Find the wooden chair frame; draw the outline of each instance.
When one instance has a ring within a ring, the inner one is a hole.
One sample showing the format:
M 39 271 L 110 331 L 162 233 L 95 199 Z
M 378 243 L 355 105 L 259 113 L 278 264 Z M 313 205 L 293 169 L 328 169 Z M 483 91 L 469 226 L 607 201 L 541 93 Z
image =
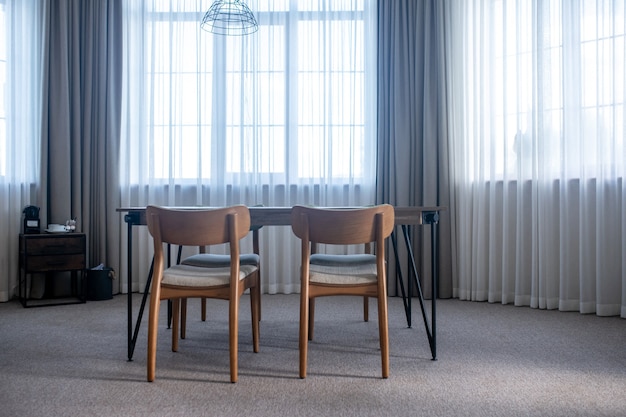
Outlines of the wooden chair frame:
M 385 266 L 385 240 L 394 229 L 394 208 L 389 204 L 376 206 L 356 209 L 335 209 L 294 206 L 292 210 L 292 229 L 295 235 L 301 239 L 301 288 L 299 346 L 300 353 L 299 372 L 300 378 L 305 378 L 307 370 L 308 341 L 313 339 L 314 299 L 321 296 L 346 295 L 365 296 L 365 307 L 368 297 L 376 297 L 378 301 L 378 319 L 383 379 L 389 376 L 389 355 L 387 301 L 387 290 Z M 336 284 L 311 282 L 309 278 L 312 247 L 317 243 L 335 245 L 349 245 L 374 243 L 375 247 L 377 278 L 376 282 L 363 284 Z M 364 312 L 367 321 L 367 307 Z
M 239 262 L 231 262 L 240 258 L 240 240 L 247 235 L 250 227 L 250 217 L 248 208 L 242 205 L 208 210 L 193 209 L 187 210 L 171 209 L 149 205 L 146 210 L 147 225 L 154 242 L 154 272 L 150 300 L 147 363 L 147 379 L 152 382 L 155 378 L 156 366 L 156 351 L 160 300 L 172 299 L 173 303 L 172 332 L 172 351 L 178 351 L 178 331 L 180 307 L 180 300 L 193 297 L 202 298 L 217 298 L 229 301 L 229 330 L 230 376 L 231 382 L 238 382 L 238 323 L 239 301 L 242 294 L 249 288 L 252 317 L 253 347 L 254 352 L 259 352 L 259 330 L 260 290 L 258 269 L 241 280 Z M 170 244 L 202 247 L 228 243 L 231 261 L 229 283 L 225 285 L 195 287 L 166 285 L 162 282 L 165 269 L 166 257 L 163 245 Z

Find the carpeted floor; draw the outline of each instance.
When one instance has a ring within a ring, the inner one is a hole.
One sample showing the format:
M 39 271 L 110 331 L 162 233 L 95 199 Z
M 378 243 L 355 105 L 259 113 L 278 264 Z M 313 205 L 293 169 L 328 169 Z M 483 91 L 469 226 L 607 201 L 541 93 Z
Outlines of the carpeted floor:
M 314 342 L 310 343 L 308 378 L 298 379 L 298 295 L 264 295 L 260 354 L 252 353 L 248 299 L 241 300 L 239 383 L 229 383 L 228 346 L 226 305 L 224 301 L 208 300 L 208 322 L 199 321 L 199 301 L 190 301 L 187 339 L 181 341 L 179 352 L 171 353 L 169 330 L 160 326 L 156 382 L 146 383 L 146 316 L 143 323 L 133 361 L 127 361 L 126 296 L 118 295 L 111 300 L 75 305 L 23 309 L 18 302 L 0 304 L 0 416 L 308 416 L 626 416 L 626 320 L 455 300 L 438 301 L 438 361 L 432 361 L 419 310 L 415 305 L 412 329 L 407 328 L 400 298 L 389 299 L 391 359 L 389 380 L 381 380 L 375 300 L 371 301 L 369 324 L 362 321 L 361 299 L 348 297 L 318 299 Z

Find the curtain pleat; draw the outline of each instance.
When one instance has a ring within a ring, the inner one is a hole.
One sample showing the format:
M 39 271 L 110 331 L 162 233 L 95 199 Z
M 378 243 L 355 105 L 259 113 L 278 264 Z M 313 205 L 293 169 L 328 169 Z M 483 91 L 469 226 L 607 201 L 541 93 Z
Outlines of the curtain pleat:
M 83 93 L 81 97 L 82 142 L 83 152 L 82 157 L 81 208 L 84 230 L 87 235 L 89 251 L 90 266 L 102 264 L 119 272 L 121 253 L 119 244 L 121 237 L 118 226 L 121 216 L 115 211 L 120 205 L 119 176 L 119 154 L 121 111 L 122 69 L 122 5 L 119 0 L 82 3 L 81 18 L 85 32 L 82 44 L 82 65 Z M 115 293 L 119 291 L 119 281 L 116 281 Z
M 571 1 L 557 0 L 515 1 L 472 0 L 465 2 L 447 2 L 444 8 L 445 49 L 448 60 L 446 75 L 448 110 L 448 136 L 449 174 L 453 185 L 453 233 L 458 262 L 455 295 L 462 299 L 507 303 L 541 308 L 626 317 L 626 297 L 624 179 L 626 164 L 624 64 L 626 56 L 624 1 Z
M 38 0 L 7 0 L 3 5 L 2 11 L 6 30 L 3 39 L 6 43 L 3 47 L 2 70 L 6 77 L 3 84 L 4 92 L 3 121 L 6 134 L 0 141 L 3 152 L 0 157 L 0 239 L 3 243 L 0 247 L 0 302 L 8 301 L 18 295 L 19 259 L 18 236 L 22 231 L 23 208 L 28 205 L 40 206 L 41 202 L 37 197 L 39 184 L 41 155 L 40 151 L 41 125 L 40 111 L 44 94 L 41 83 L 42 75 L 43 40 L 40 35 L 44 28 L 47 6 Z M 33 296 L 40 296 L 42 292 L 38 289 L 32 292 Z
M 115 210 L 120 204 L 118 181 L 118 167 L 121 105 L 122 5 L 120 0 L 102 0 L 90 2 L 68 0 L 49 3 L 49 19 L 45 33 L 47 57 L 44 63 L 44 87 L 46 99 L 43 107 L 44 123 L 42 149 L 42 177 L 41 182 L 42 224 L 62 223 L 71 218 L 77 218 L 77 229 L 87 235 L 87 268 L 103 263 L 117 271 L 120 267 L 119 228 L 119 215 Z
M 444 97 L 439 93 L 444 87 L 442 73 L 445 61 L 440 49 L 443 34 L 441 5 L 436 1 L 425 0 L 413 1 L 378 2 L 378 29 L 379 67 L 377 201 L 399 206 L 438 206 L 449 208 L 447 177 L 439 174 L 446 172 L 445 135 L 446 126 Z M 430 278 L 432 269 L 431 258 L 431 238 L 432 228 L 426 225 L 413 227 L 410 231 L 419 277 L 425 296 L 432 297 Z M 452 289 L 449 212 L 445 210 L 440 213 L 438 251 L 439 297 L 450 297 Z M 400 229 L 397 233 L 400 266 L 405 288 L 411 267 Z M 399 283 L 393 277 L 397 276 L 395 263 L 389 262 L 389 294 L 400 294 Z

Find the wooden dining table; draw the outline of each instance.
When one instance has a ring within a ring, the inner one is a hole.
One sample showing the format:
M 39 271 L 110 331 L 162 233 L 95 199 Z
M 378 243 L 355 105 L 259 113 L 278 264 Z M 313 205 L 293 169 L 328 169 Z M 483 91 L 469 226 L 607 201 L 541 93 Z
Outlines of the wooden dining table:
M 433 360 L 437 360 L 436 327 L 436 295 L 438 291 L 438 227 L 440 212 L 447 209 L 441 206 L 394 206 L 396 227 L 400 227 L 410 262 L 406 289 L 398 253 L 398 245 L 395 229 L 390 238 L 394 251 L 396 266 L 396 279 L 402 296 L 408 328 L 412 327 L 412 304 L 413 284 L 415 287 Z M 124 220 L 127 225 L 127 248 L 128 264 L 127 277 L 128 299 L 127 303 L 128 333 L 128 360 L 132 361 L 137 338 L 149 292 L 152 279 L 152 266 L 149 273 L 136 321 L 133 317 L 132 296 L 132 234 L 134 226 L 146 226 L 146 207 L 122 207 L 115 210 L 124 214 Z M 431 229 L 431 282 L 432 290 L 430 320 L 427 313 L 411 242 L 409 226 L 429 225 Z M 258 246 L 258 235 L 260 227 L 269 226 L 291 226 L 291 207 L 279 207 L 249 206 L 254 244 Z M 212 208 L 199 206 L 172 207 L 170 208 L 194 210 Z

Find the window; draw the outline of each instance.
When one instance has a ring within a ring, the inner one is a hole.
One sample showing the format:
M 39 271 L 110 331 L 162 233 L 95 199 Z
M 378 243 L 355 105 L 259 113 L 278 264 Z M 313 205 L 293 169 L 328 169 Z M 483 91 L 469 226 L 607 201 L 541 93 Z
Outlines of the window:
M 140 102 L 143 107 L 141 138 L 136 144 L 130 144 L 131 160 L 146 153 L 150 162 L 130 165 L 130 183 L 141 183 L 143 178 L 173 182 L 220 180 L 221 185 L 244 181 L 290 184 L 306 181 L 331 180 L 335 182 L 373 184 L 375 172 L 365 167 L 374 166 L 376 147 L 375 110 L 376 50 L 365 8 L 376 6 L 364 0 L 289 1 L 248 1 L 259 23 L 258 33 L 244 37 L 211 35 L 198 28 L 203 13 L 195 8 L 185 10 L 185 3 L 162 1 L 147 2 L 143 13 L 147 23 L 140 51 L 144 57 L 138 64 L 144 75 Z
M 478 69 L 469 78 L 480 79 L 484 88 L 473 90 L 474 97 L 482 96 L 492 109 L 493 118 L 481 127 L 483 147 L 476 147 L 481 141 L 477 136 L 471 149 L 474 155 L 483 151 L 484 169 L 501 178 L 532 178 L 540 168 L 545 176 L 555 178 L 561 175 L 571 178 L 598 176 L 603 171 L 625 165 L 619 154 L 624 156 L 624 94 L 625 30 L 623 1 L 553 0 L 534 2 L 513 2 L 494 0 L 484 14 L 492 21 L 484 26 L 485 40 L 475 56 L 485 64 L 482 74 Z

